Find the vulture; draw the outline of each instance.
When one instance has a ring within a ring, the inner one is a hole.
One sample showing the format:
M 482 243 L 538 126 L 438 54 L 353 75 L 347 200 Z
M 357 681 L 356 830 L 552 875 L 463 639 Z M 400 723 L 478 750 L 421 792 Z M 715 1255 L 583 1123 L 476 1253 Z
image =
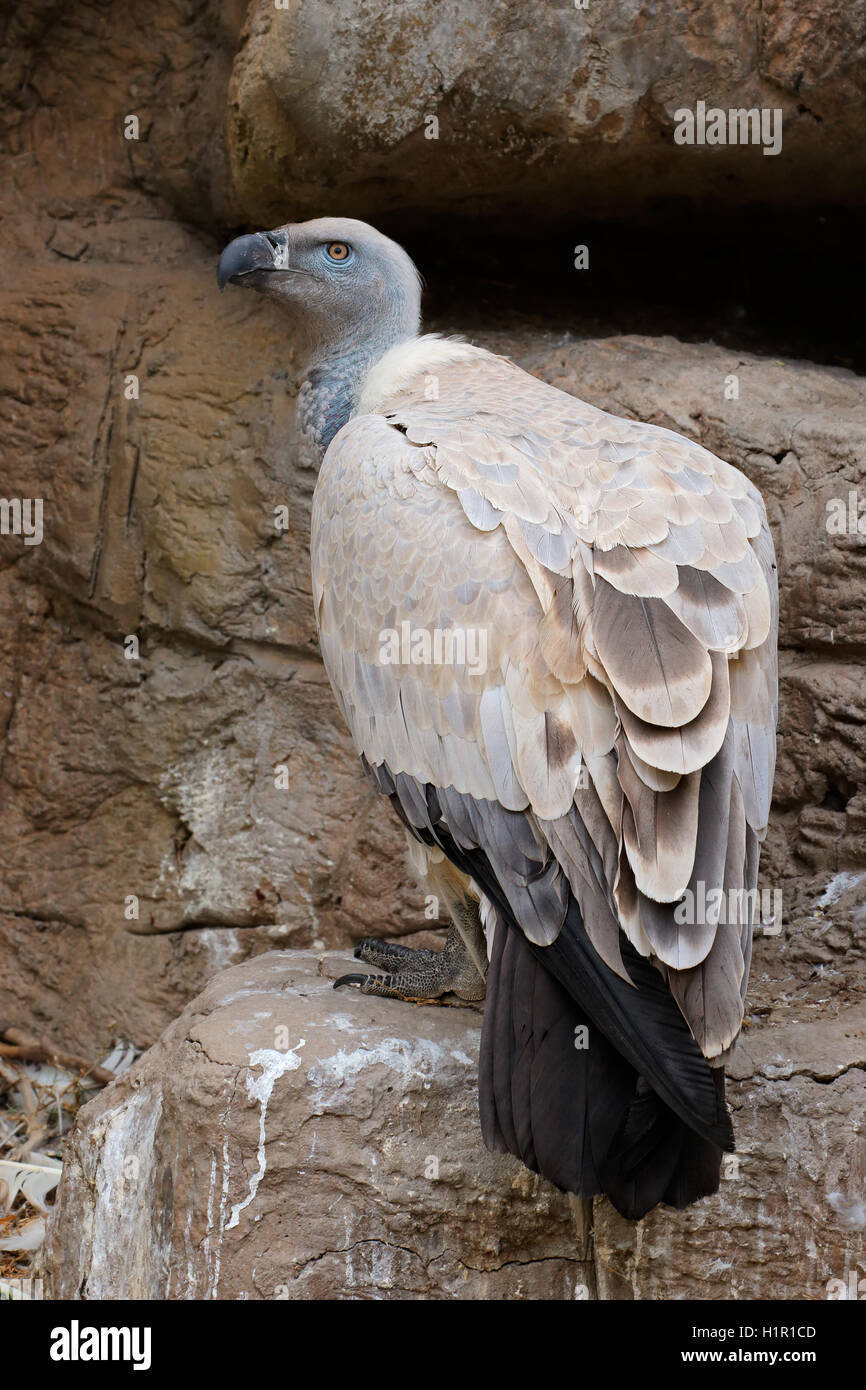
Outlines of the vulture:
M 420 334 L 421 277 L 403 248 L 361 221 L 328 217 L 238 237 L 221 254 L 217 280 L 259 290 L 290 309 L 308 362 L 299 397 L 299 425 L 321 460 L 312 507 L 312 589 L 323 660 L 367 777 L 390 802 L 407 835 L 411 868 L 451 918 L 443 949 L 429 952 L 369 938 L 358 943 L 354 956 L 381 973 L 352 973 L 337 981 L 371 995 L 416 1001 L 485 999 L 480 1053 L 479 1104 L 483 1141 L 580 1198 L 604 1193 L 624 1217 L 637 1220 L 660 1202 L 679 1208 L 718 1190 L 722 1153 L 735 1147 L 724 1091 L 724 1068 L 742 1024 L 756 910 L 759 846 L 766 832 L 775 762 L 777 587 L 773 545 L 761 494 L 739 470 L 670 429 L 612 415 L 525 372 L 510 360 L 457 338 Z

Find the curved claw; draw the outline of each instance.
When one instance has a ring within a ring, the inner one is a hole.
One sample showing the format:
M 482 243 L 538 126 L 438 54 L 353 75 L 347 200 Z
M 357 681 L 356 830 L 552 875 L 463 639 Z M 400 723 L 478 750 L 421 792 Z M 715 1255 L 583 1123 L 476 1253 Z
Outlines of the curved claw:
M 334 981 L 333 988 L 338 988 L 342 986 L 351 985 L 359 987 L 365 982 L 368 976 L 360 974 L 347 974 Z

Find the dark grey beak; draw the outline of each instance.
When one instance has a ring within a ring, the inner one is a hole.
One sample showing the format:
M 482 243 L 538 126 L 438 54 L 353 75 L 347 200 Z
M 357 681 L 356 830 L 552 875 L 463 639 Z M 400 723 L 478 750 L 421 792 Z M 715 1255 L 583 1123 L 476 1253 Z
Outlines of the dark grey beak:
M 221 255 L 217 270 L 218 285 L 221 292 L 229 282 L 237 283 L 244 277 L 258 271 L 263 273 L 286 268 L 288 245 L 285 232 L 258 233 L 238 237 L 229 243 Z

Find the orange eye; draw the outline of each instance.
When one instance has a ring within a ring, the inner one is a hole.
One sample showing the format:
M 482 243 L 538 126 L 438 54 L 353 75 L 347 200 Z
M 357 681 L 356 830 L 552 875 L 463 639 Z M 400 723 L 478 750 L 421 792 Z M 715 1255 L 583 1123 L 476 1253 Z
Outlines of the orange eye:
M 334 261 L 340 262 L 344 261 L 349 257 L 350 249 L 345 243 L 335 242 L 327 245 L 327 255 Z

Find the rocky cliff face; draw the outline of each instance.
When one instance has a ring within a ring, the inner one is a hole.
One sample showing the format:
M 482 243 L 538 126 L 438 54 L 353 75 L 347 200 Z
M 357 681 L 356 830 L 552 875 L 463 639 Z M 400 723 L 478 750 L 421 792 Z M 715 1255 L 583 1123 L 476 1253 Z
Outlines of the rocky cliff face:
M 863 1220 L 863 1203 L 850 1197 L 863 1177 L 859 1159 L 838 1137 L 857 1128 L 862 1109 L 862 1068 L 866 1062 L 866 1009 L 854 1007 L 834 1023 L 794 1024 L 749 1034 L 733 1066 L 730 1096 L 738 1131 L 737 1153 L 727 1157 L 720 1195 L 683 1214 L 659 1208 L 635 1228 L 599 1198 L 590 1237 L 591 1206 L 566 1196 L 507 1156 L 489 1155 L 481 1144 L 476 1099 L 480 1014 L 470 1007 L 419 1007 L 331 989 L 346 962 L 332 953 L 272 952 L 218 975 L 135 1067 L 82 1111 L 67 1157 L 49 1251 L 49 1296 L 61 1298 L 438 1299 L 824 1298 L 857 1267 L 854 1252 Z
M 303 952 L 275 952 L 220 974 L 170 1029 L 128 1080 L 111 1087 L 89 1110 L 70 1160 L 50 1258 L 54 1296 L 181 1298 L 521 1297 L 588 1297 L 594 1271 L 578 1257 L 575 1222 L 581 1207 L 524 1171 L 516 1160 L 488 1155 L 479 1141 L 475 1093 L 480 1014 L 469 1008 L 396 1006 L 331 989 L 343 960 Z M 118 1221 L 133 1238 L 118 1239 Z
M 432 6 L 421 0 L 359 8 L 347 0 L 323 7 L 317 0 L 295 0 L 279 11 L 267 0 L 251 3 L 231 80 L 227 149 L 236 194 L 263 225 L 275 220 L 288 187 L 306 216 L 345 209 L 347 196 L 362 216 L 404 206 L 462 208 L 469 214 L 529 214 L 536 223 L 589 203 L 598 212 L 629 211 L 644 192 L 666 199 L 686 192 L 724 204 L 858 200 L 850 177 L 864 171 L 864 155 L 851 150 L 863 128 L 866 50 L 863 8 L 822 0 L 816 3 L 710 0 L 661 6 L 638 0 L 530 5 L 520 0 L 486 6 L 451 0 Z M 707 109 L 777 109 L 785 126 L 786 160 L 716 144 L 709 159 L 696 143 L 681 160 L 669 157 L 680 113 L 702 102 Z
M 77 1052 L 103 1049 L 118 1032 L 147 1047 L 222 968 L 282 947 L 321 952 L 370 933 L 428 933 L 423 900 L 405 874 L 400 833 L 364 785 L 318 658 L 309 596 L 307 526 L 315 472 L 293 432 L 298 366 L 289 325 L 270 305 L 215 291 L 215 252 L 228 230 L 332 211 L 407 221 L 422 259 L 425 216 L 516 218 L 561 223 L 568 246 L 577 210 L 628 215 L 655 193 L 741 205 L 852 201 L 863 181 L 863 6 L 762 4 L 747 12 L 723 3 L 609 8 L 336 6 L 160 2 L 142 26 L 126 6 L 40 2 L 5 16 L 6 252 L 0 265 L 2 497 L 43 500 L 42 543 L 0 535 L 0 955 L 0 1018 L 28 1022 Z M 610 1215 L 597 1215 L 598 1290 L 615 1297 L 731 1290 L 729 1273 L 710 1291 L 710 1260 L 679 1277 L 689 1241 L 710 1252 L 720 1211 L 751 1251 L 742 1296 L 808 1288 L 858 1262 L 864 1155 L 854 1147 L 862 1057 L 848 1046 L 863 997 L 866 748 L 864 536 L 856 509 L 866 498 L 866 381 L 843 368 L 648 335 L 593 337 L 505 314 L 479 328 L 479 303 L 441 307 L 435 327 L 471 336 L 596 405 L 678 428 L 744 469 L 766 495 L 778 551 L 782 593 L 780 769 L 761 882 L 784 896 L 780 932 L 758 939 L 752 975 L 739 1122 L 752 1151 L 739 1186 L 687 1216 L 650 1218 L 642 1245 Z M 783 109 L 784 152 L 687 147 L 671 158 L 673 113 L 698 102 Z M 523 1283 L 532 1295 L 563 1289 L 567 1211 L 550 1195 L 547 1271 Z M 774 1234 L 806 1212 L 824 1233 L 809 1267 Z M 492 1165 L 473 1191 L 501 1194 L 513 1179 Z M 418 1016 L 402 1013 L 389 1032 L 418 1029 Z M 220 1288 L 246 1287 L 239 1269 Z M 435 1287 L 455 1292 L 453 1268 Z M 518 1239 L 542 1239 L 530 1220 Z

